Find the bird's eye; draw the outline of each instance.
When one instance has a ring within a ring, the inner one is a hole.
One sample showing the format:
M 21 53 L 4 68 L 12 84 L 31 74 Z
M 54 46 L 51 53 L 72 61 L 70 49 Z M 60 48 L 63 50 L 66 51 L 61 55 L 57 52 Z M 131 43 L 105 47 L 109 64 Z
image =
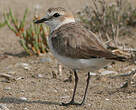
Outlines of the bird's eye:
M 60 15 L 59 13 L 56 13 L 52 16 L 57 17 L 61 16 Z

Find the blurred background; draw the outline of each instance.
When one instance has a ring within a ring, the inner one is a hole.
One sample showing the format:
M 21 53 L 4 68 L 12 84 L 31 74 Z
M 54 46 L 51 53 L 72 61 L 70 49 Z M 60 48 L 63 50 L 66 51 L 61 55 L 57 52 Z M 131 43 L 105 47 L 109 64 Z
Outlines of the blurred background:
M 57 7 L 59 6 L 64 7 L 71 10 L 71 11 L 75 11 L 79 10 L 83 8 L 87 5 L 91 5 L 92 4 L 91 0 L 37 0 L 39 1 L 35 0 L 11 0 L 13 1 L 9 0 L 0 0 L 0 5 L 1 9 L 0 10 L 0 14 L 9 8 L 11 8 L 15 10 L 16 10 L 16 11 L 18 14 L 21 13 L 19 14 L 23 13 L 26 8 L 28 8 L 32 11 L 33 11 L 35 7 L 39 6 L 40 9 L 45 11 L 46 10 L 50 7 Z M 133 7 L 134 6 L 136 5 L 136 1 L 134 0 L 129 0 L 128 2 L 132 3 Z M 105 0 L 108 2 L 112 2 L 117 0 Z
M 70 99 L 72 91 L 73 91 L 74 79 L 70 70 L 62 65 L 60 71 L 59 70 L 60 65 L 58 63 L 51 54 L 47 45 L 48 28 L 45 24 L 39 25 L 34 24 L 33 21 L 35 18 L 35 14 L 41 17 L 45 15 L 46 10 L 51 7 L 63 7 L 69 10 L 74 13 L 80 22 L 88 29 L 92 31 L 97 34 L 100 39 L 106 46 L 109 49 L 120 55 L 124 55 L 127 57 L 136 58 L 136 0 L 0 0 L 0 86 L 0 109 L 5 107 L 6 108 L 1 110 L 62 110 L 67 109 L 60 106 L 58 106 L 60 102 L 67 101 Z M 127 110 L 136 110 L 136 80 L 135 75 L 133 78 L 134 71 L 136 71 L 136 62 L 131 64 L 127 62 L 125 63 L 113 62 L 113 64 L 101 69 L 95 73 L 92 74 L 95 76 L 92 76 L 87 99 L 86 101 L 86 105 L 78 108 L 74 106 L 68 108 L 67 110 Z M 76 95 L 77 100 L 80 100 L 83 93 L 83 89 L 86 83 L 86 74 L 82 72 L 79 76 L 80 81 L 77 96 Z M 120 51 L 121 48 L 124 51 Z

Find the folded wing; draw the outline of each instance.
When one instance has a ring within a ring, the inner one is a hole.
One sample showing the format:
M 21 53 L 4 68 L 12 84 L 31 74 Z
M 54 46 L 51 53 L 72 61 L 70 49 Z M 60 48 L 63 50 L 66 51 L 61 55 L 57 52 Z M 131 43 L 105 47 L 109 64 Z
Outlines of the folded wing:
M 112 54 L 113 53 L 109 51 L 103 47 L 103 46 L 98 40 L 95 35 L 91 32 L 90 32 L 83 27 L 79 24 L 75 23 L 69 23 L 64 25 L 57 30 L 52 33 L 51 36 L 53 36 L 52 39 L 53 48 L 56 50 L 59 55 L 68 57 L 78 59 L 84 59 L 97 58 L 95 57 L 101 58 L 103 57 L 107 59 L 111 59 L 115 60 L 124 61 L 125 59 L 124 57 L 120 57 Z

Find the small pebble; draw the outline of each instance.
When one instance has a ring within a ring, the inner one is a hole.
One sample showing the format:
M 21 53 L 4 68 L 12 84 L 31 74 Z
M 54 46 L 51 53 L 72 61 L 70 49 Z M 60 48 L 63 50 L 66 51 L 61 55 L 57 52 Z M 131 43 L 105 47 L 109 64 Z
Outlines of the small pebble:
M 74 89 L 69 89 L 72 91 L 74 91 Z
M 106 98 L 105 100 L 107 100 L 107 101 L 111 99 Z
M 112 73 L 116 74 L 118 72 L 106 70 L 102 72 L 101 71 L 101 75 L 103 75 L 114 74 Z
M 44 76 L 42 74 L 38 74 L 38 78 L 43 78 Z
M 18 78 L 15 79 L 17 80 L 25 79 L 22 77 L 18 77 Z
M 93 104 L 88 104 L 88 106 L 91 106 Z
M 28 110 L 29 109 L 25 107 L 24 110 Z
M 61 77 L 62 75 L 62 65 L 60 64 L 58 64 L 58 73 Z
M 132 71 L 135 71 L 136 69 L 136 68 L 132 68 Z
M 22 67 L 26 70 L 30 70 L 30 68 L 31 68 L 29 64 L 20 62 L 15 65 L 17 67 Z
M 90 72 L 90 75 L 94 76 L 98 74 Z
M 7 104 L 0 104 L 0 110 L 9 110 L 6 105 Z
M 53 91 L 57 93 L 59 91 L 55 90 Z
M 65 89 L 63 90 L 66 92 L 69 90 Z
M 11 87 L 5 87 L 4 90 L 11 90 Z
M 25 97 L 20 97 L 20 99 L 26 101 L 28 99 Z
M 108 65 L 108 68 L 113 68 L 112 65 Z
M 25 70 L 30 70 L 30 67 L 24 67 Z

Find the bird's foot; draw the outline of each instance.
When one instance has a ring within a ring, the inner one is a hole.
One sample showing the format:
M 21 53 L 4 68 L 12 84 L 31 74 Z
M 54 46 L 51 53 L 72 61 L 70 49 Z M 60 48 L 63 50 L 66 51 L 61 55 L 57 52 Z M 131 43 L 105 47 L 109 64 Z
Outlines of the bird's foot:
M 72 99 L 70 102 L 66 103 L 61 103 L 61 106 L 65 106 L 74 105 L 80 106 L 84 104 L 85 103 L 80 103 L 74 102 Z

